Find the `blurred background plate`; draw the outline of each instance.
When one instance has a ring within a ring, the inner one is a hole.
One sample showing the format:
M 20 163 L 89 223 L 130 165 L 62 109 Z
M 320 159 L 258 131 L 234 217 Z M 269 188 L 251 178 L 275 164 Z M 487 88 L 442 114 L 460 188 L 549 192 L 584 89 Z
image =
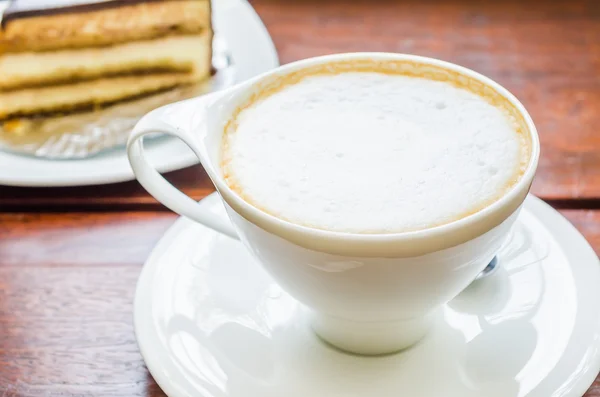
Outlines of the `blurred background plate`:
M 0 184 L 16 186 L 74 186 L 104 184 L 133 180 L 134 176 L 129 165 L 124 148 L 120 148 L 81 160 L 48 160 L 4 152 L 0 152 Z M 218 39 L 223 40 L 228 49 L 235 70 L 234 75 L 235 82 L 240 82 L 269 70 L 278 66 L 277 53 L 270 37 L 262 22 L 251 6 L 244 0 L 215 0 L 213 4 L 213 22 Z M 167 138 L 157 140 L 148 145 L 147 152 L 150 160 L 160 172 L 167 172 L 176 170 L 196 164 L 198 160 L 185 145 L 174 139 Z

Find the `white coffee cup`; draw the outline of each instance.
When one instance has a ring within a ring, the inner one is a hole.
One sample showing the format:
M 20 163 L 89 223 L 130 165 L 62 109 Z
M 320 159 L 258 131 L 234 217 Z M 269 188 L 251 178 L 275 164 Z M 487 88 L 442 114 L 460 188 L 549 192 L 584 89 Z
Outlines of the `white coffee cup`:
M 533 121 L 521 103 L 505 89 L 493 81 L 473 71 L 447 62 L 410 55 L 383 53 L 356 53 L 326 56 L 304 60 L 283 66 L 222 92 L 169 105 L 149 113 L 137 124 L 128 141 L 128 156 L 137 179 L 155 198 L 174 211 L 227 235 L 240 239 L 285 290 L 310 309 L 312 327 L 323 339 L 344 350 L 361 354 L 381 354 L 401 350 L 419 341 L 426 333 L 436 310 L 453 298 L 471 283 L 493 258 L 515 220 L 532 183 L 539 157 L 539 140 Z M 530 135 L 531 155 L 526 170 L 518 183 L 497 201 L 478 212 L 451 223 L 419 231 L 390 234 L 356 234 L 319 230 L 291 223 L 264 212 L 251 205 L 230 189 L 223 179 L 218 160 L 224 126 L 238 105 L 256 91 L 261 83 L 303 68 L 340 61 L 358 62 L 362 60 L 398 63 L 413 68 L 421 68 L 424 74 L 445 73 L 466 82 L 475 89 L 491 92 L 511 107 Z M 184 141 L 197 155 L 224 202 L 231 224 L 206 210 L 166 181 L 145 159 L 142 141 L 143 136 L 158 133 L 172 135 Z

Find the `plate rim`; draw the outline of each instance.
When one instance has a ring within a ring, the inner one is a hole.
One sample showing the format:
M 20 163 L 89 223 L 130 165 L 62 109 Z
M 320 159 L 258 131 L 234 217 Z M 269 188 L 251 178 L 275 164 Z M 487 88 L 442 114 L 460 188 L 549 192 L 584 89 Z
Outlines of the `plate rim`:
M 114 148 L 86 159 L 54 160 L 38 158 L 4 151 L 0 151 L 0 158 L 5 157 L 7 166 L 0 167 L 0 186 L 27 187 L 68 187 L 101 185 L 124 182 L 135 180 L 133 172 L 127 160 L 124 148 Z M 278 54 L 272 39 L 266 27 L 250 3 L 246 0 L 218 0 L 218 6 L 214 6 L 214 12 L 224 14 L 234 12 L 241 13 L 252 27 L 254 39 L 254 48 L 259 48 L 258 52 L 264 54 L 261 60 L 263 70 L 253 75 L 273 69 L 279 66 Z M 156 165 L 156 169 L 162 173 L 170 172 L 199 164 L 199 160 L 190 152 L 185 152 L 179 156 L 175 156 L 169 160 Z M 98 167 L 102 167 L 105 172 L 91 175 L 74 175 L 66 168 L 57 176 L 58 169 L 66 164 L 71 167 L 76 167 L 87 161 L 98 161 Z M 32 166 L 19 171 L 10 165 L 11 158 L 17 158 L 21 161 Z M 245 41 L 245 37 L 232 28 L 232 35 L 236 36 Z M 159 145 L 168 145 L 174 139 L 165 139 Z M 97 160 L 103 155 L 111 156 L 105 160 Z M 226 28 L 216 26 L 216 30 L 226 30 Z M 154 150 L 160 150 L 159 146 Z M 218 19 L 213 16 L 213 20 Z

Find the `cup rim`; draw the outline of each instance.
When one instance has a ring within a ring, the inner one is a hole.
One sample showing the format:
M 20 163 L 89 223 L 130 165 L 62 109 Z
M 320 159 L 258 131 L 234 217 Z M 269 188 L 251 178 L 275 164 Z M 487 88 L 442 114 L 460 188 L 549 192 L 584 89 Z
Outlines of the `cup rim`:
M 531 117 L 523 105 L 511 92 L 495 81 L 466 67 L 438 59 L 409 54 L 378 52 L 354 52 L 320 56 L 290 63 L 263 74 L 245 83 L 217 100 L 213 106 L 222 109 L 216 112 L 215 123 L 209 123 L 209 128 L 215 128 L 220 131 L 208 131 L 208 134 L 223 134 L 224 121 L 238 105 L 244 92 L 251 92 L 256 84 L 273 75 L 285 75 L 289 72 L 320 64 L 341 61 L 367 59 L 367 60 L 412 61 L 439 67 L 470 77 L 493 89 L 511 104 L 522 117 L 527 127 L 531 145 L 529 161 L 525 170 L 518 182 L 497 200 L 472 214 L 448 223 L 419 230 L 387 233 L 358 233 L 335 231 L 320 229 L 294 223 L 270 214 L 256 207 L 245 200 L 229 187 L 222 177 L 219 165 L 214 165 L 209 161 L 203 161 L 212 180 L 224 200 L 242 217 L 271 233 L 292 241 L 303 246 L 323 251 L 340 251 L 334 247 L 338 244 L 359 244 L 353 251 L 361 252 L 360 247 L 368 250 L 371 243 L 375 248 L 384 245 L 410 243 L 433 238 L 439 239 L 465 229 L 505 209 L 502 221 L 519 208 L 530 187 L 538 165 L 540 153 L 540 144 L 537 130 Z M 451 247 L 459 243 L 452 243 L 453 239 L 449 239 L 448 243 L 430 251 Z M 486 230 L 490 230 L 502 222 L 493 222 Z M 320 244 L 311 244 L 315 239 L 321 240 Z M 512 204 L 512 211 L 505 210 Z M 408 249 L 403 251 L 410 252 L 415 250 Z

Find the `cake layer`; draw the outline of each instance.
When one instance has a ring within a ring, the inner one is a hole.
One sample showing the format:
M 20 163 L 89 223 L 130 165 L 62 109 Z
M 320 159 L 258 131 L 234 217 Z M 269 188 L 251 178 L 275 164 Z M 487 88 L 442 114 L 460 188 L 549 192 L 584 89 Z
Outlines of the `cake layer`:
M 0 92 L 0 120 L 16 116 L 50 112 L 67 111 L 83 108 L 88 108 L 170 88 L 199 81 L 208 76 L 208 66 L 203 70 L 199 70 L 195 73 L 161 73 L 127 76 L 118 76 L 99 79 L 70 84 L 33 88 L 4 92 Z
M 0 32 L 0 54 L 9 52 L 44 51 L 60 49 L 104 46 L 131 41 L 146 40 L 176 34 L 193 34 L 211 28 L 210 0 L 173 0 L 168 1 L 132 3 L 124 6 L 122 1 L 118 6 L 85 12 L 72 12 L 20 18 L 9 20 Z
M 208 74 L 210 70 L 212 33 L 207 30 L 201 34 L 188 36 L 171 36 L 153 40 L 132 42 L 106 47 L 59 50 L 54 52 L 30 52 L 5 54 L 0 57 L 0 91 L 35 85 L 60 83 L 69 81 L 95 78 L 104 76 L 145 71 L 193 71 L 198 74 Z

